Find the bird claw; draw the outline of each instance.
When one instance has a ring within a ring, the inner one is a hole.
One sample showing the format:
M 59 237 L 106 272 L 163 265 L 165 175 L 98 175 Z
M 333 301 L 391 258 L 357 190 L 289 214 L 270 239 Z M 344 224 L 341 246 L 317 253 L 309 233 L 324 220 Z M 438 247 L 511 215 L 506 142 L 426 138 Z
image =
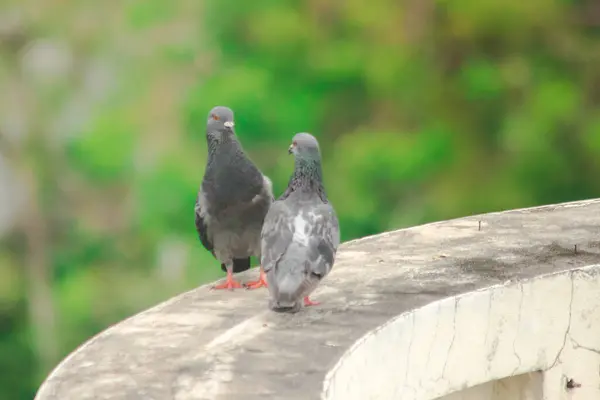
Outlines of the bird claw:
M 218 290 L 227 289 L 232 290 L 235 288 L 243 288 L 242 284 L 236 281 L 232 280 L 227 280 L 225 283 L 218 285 L 213 286 L 212 289 L 214 290 Z
M 263 277 L 261 277 L 256 281 L 248 282 L 245 286 L 247 287 L 245 288 L 249 290 L 256 289 L 262 287 L 268 287 L 268 285 L 266 281 Z
M 248 289 L 256 289 L 262 287 L 268 287 L 267 278 L 262 266 L 260 268 L 260 272 L 259 279 L 256 281 L 249 282 L 245 285 L 247 290 Z
M 312 306 L 316 306 L 322 304 L 319 302 L 317 302 L 310 300 L 308 296 L 305 296 L 303 302 L 305 307 Z

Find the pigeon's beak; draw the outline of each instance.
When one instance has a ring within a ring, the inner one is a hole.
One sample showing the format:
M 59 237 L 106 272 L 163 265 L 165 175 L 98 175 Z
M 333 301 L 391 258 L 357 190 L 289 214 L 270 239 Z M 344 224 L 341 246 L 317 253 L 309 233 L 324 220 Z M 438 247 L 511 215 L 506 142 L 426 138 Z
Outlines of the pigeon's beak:
M 290 145 L 288 149 L 288 154 L 292 154 L 293 152 L 293 145 Z
M 232 128 L 234 126 L 234 122 L 232 121 L 226 121 L 225 123 L 224 121 L 224 126 L 228 128 Z

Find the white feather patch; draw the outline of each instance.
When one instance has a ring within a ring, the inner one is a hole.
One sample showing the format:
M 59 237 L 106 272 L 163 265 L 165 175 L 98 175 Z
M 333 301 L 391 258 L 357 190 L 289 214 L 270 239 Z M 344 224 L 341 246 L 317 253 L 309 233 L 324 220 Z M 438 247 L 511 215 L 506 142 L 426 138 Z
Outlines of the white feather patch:
M 297 243 L 307 246 L 309 242 L 308 236 L 305 232 L 307 225 L 307 221 L 303 218 L 301 214 L 300 214 L 295 217 L 293 222 L 294 226 L 294 232 L 292 240 Z

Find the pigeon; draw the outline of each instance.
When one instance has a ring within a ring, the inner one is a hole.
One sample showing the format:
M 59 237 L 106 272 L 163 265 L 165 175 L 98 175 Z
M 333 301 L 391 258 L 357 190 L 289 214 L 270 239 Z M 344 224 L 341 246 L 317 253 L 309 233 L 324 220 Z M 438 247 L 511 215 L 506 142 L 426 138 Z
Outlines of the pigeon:
M 227 273 L 226 283 L 212 287 L 216 289 L 227 289 L 242 288 L 241 284 L 233 279 L 233 273 L 241 272 L 250 269 L 250 255 L 260 258 L 261 242 L 261 231 L 265 216 L 274 200 L 271 180 L 261 173 L 245 153 L 234 132 L 234 114 L 230 108 L 218 106 L 209 111 L 206 134 L 208 149 L 208 157 L 205 172 L 195 206 L 195 225 L 201 243 L 221 264 L 221 269 Z M 253 289 L 267 285 L 266 276 L 261 265 L 259 280 L 247 283 L 246 288 Z
M 320 152 L 317 140 L 310 133 L 299 133 L 294 136 L 288 152 L 295 155 L 295 169 L 287 188 L 280 198 L 273 203 L 266 216 L 261 234 L 261 263 L 267 276 L 268 288 L 270 296 L 269 306 L 274 312 L 298 312 L 302 306 L 311 306 L 321 304 L 311 300 L 309 296 L 319 283 L 332 269 L 340 239 L 339 224 L 336 212 L 326 196 L 323 184 Z

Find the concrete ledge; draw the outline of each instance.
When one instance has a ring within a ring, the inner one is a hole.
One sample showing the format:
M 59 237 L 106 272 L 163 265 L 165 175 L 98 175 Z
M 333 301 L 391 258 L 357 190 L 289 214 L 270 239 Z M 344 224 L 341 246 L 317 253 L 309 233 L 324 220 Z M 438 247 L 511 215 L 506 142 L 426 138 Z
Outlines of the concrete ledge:
M 470 394 L 463 390 L 485 383 L 541 370 L 541 380 L 505 380 L 504 389 L 519 386 L 515 393 L 497 397 L 504 399 L 562 399 L 565 392 L 566 380 L 571 378 L 586 384 L 577 389 L 578 399 L 600 399 L 600 271 L 600 264 L 586 267 L 550 274 L 475 291 L 438 301 L 399 316 L 361 338 L 340 360 L 325 380 L 325 399 L 347 400 L 380 398 L 401 399 L 435 399 L 447 394 L 462 391 L 461 396 L 448 396 L 443 399 L 489 399 L 493 397 L 482 388 Z M 369 379 L 364 379 L 365 371 L 369 371 Z M 527 397 L 526 392 L 537 393 Z
M 88 399 L 265 399 L 436 399 L 476 399 L 493 388 L 493 380 L 533 372 L 510 379 L 522 395 L 503 398 L 564 398 L 577 399 L 600 398 L 598 368 L 600 357 L 600 247 L 600 200 L 586 201 L 482 215 L 430 224 L 369 237 L 343 244 L 333 271 L 313 297 L 324 303 L 317 308 L 306 309 L 295 315 L 277 314 L 266 310 L 266 291 L 211 292 L 204 285 L 117 324 L 85 343 L 55 368 L 40 389 L 35 399 L 83 400 Z M 569 378 L 576 387 L 572 389 L 565 387 Z

